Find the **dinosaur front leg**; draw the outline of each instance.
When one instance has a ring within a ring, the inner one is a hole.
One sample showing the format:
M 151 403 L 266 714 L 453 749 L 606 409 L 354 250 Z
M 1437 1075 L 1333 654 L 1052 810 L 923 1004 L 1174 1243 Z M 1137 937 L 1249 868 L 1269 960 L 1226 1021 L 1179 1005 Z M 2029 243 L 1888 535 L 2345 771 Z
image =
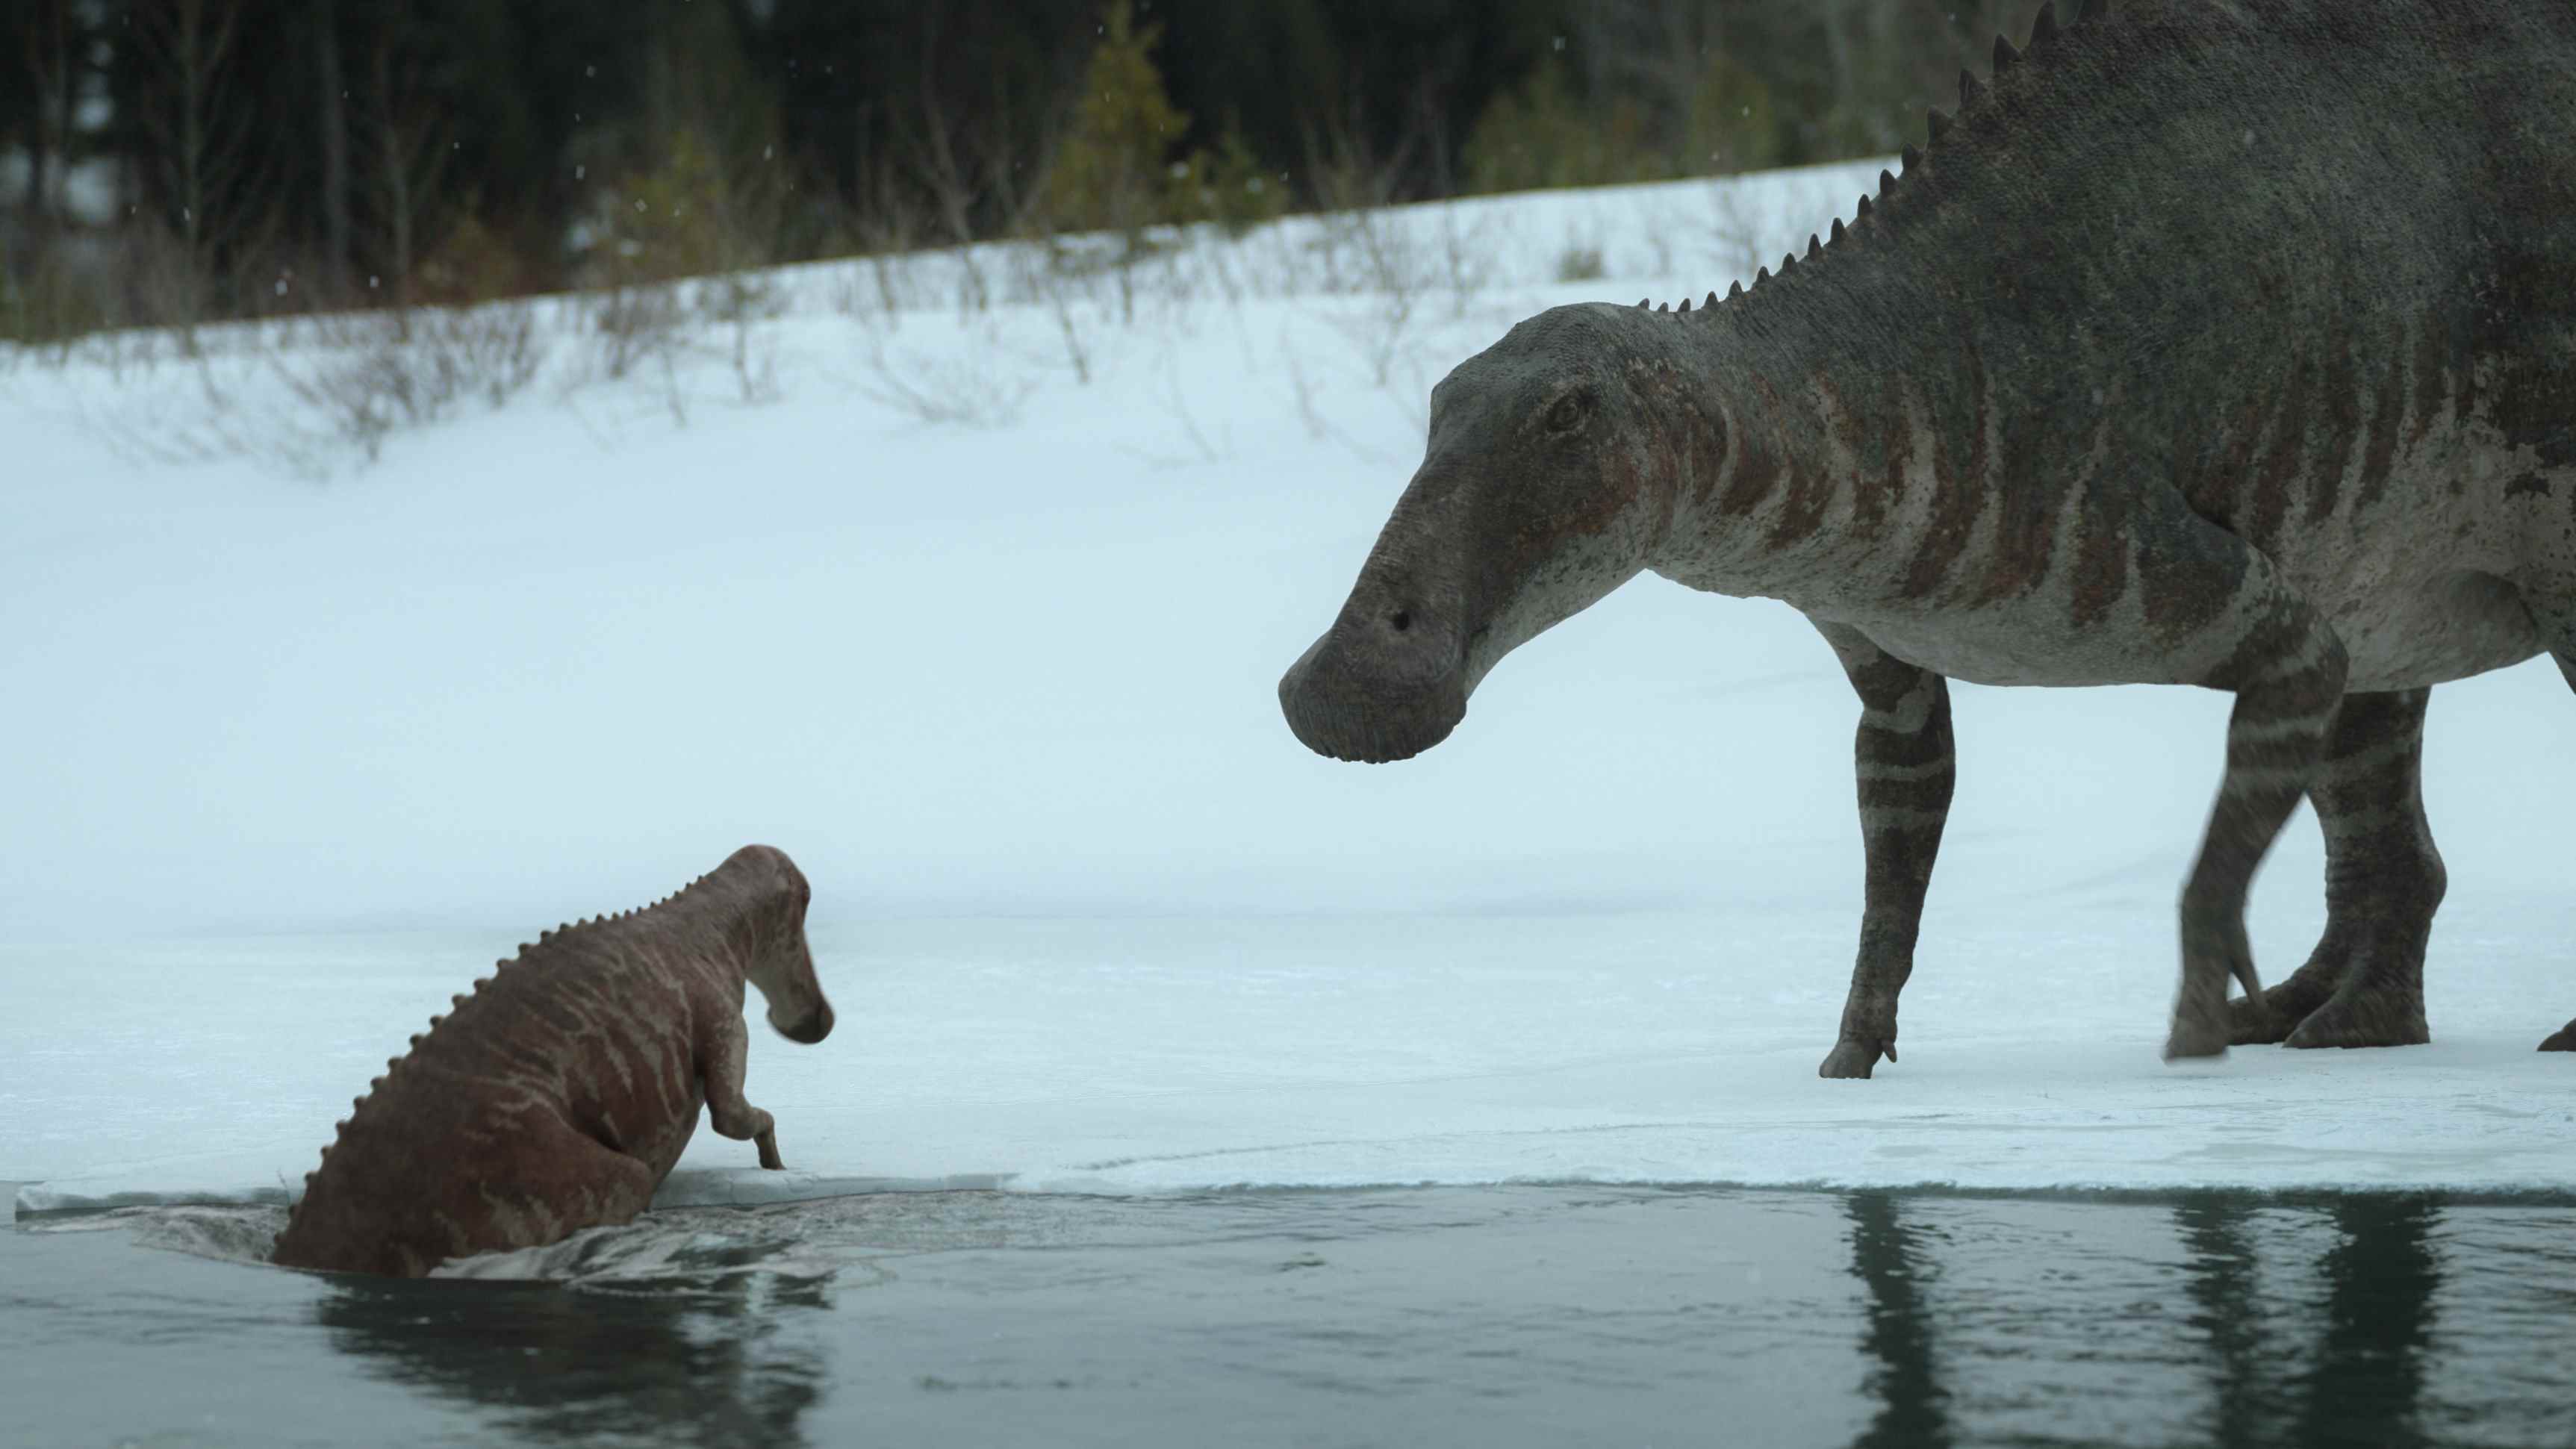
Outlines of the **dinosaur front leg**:
M 750 1104 L 744 1096 L 747 1061 L 748 1030 L 738 1012 L 719 1012 L 701 1053 L 701 1068 L 706 1102 L 712 1126 L 721 1135 L 734 1140 L 751 1140 L 756 1144 L 761 1168 L 774 1170 L 784 1168 L 776 1145 L 773 1115 Z
M 2337 712 L 2310 796 L 2326 838 L 2328 923 L 2316 950 L 2295 975 L 2261 995 L 2229 1003 L 2231 1043 L 2283 1041 L 2295 1047 L 2400 1045 L 2428 1041 L 2421 988 L 2424 955 L 2432 919 L 2445 891 L 2446 874 L 2420 800 L 2422 727 L 2430 690 L 2347 695 Z
M 2210 562 L 2235 575 L 2231 609 L 2221 611 L 2237 635 L 2220 664 L 2192 682 L 2234 691 L 2223 783 L 2181 903 L 2182 979 L 2165 1054 L 2168 1059 L 2223 1054 L 2230 1038 L 2226 983 L 2234 975 L 2251 997 L 2260 991 L 2242 916 L 2254 871 L 2313 778 L 2346 676 L 2346 651 L 2323 617 L 2284 585 L 2259 555 L 2212 527 L 2225 541 L 2217 559 L 2173 560 L 2165 587 L 2205 587 Z
M 1866 856 L 1865 905 L 1858 953 L 1837 1043 L 1818 1070 L 1824 1078 L 1869 1078 L 1880 1056 L 1896 1061 L 1897 999 L 1910 974 L 1920 918 L 1954 787 L 1954 743 L 1945 678 L 1890 656 L 1848 626 L 1819 623 L 1863 703 L 1855 744 L 1857 792 Z

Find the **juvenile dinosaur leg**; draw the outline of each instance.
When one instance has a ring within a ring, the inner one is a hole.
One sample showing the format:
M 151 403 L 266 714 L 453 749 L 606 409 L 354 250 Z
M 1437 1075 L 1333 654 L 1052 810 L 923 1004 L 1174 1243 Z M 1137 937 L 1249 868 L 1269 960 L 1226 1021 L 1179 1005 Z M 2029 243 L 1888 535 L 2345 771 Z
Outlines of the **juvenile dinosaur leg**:
M 2278 578 L 2267 561 L 2232 535 L 2204 521 L 2178 541 L 2174 555 L 2157 561 L 2163 588 L 2195 592 L 2223 582 L 2234 587 L 2200 595 L 2230 600 L 2211 627 L 2235 635 L 2222 663 L 2189 681 L 2235 692 L 2221 789 L 2181 903 L 2182 978 L 2165 1053 L 2168 1059 L 2224 1054 L 2229 1038 L 2227 980 L 2234 975 L 2251 995 L 2260 991 L 2242 916 L 2255 869 L 2311 782 L 2344 687 L 2346 651 L 2324 618 Z
M 712 1126 L 722 1137 L 755 1142 L 761 1168 L 774 1170 L 784 1168 L 776 1145 L 773 1115 L 750 1104 L 744 1096 L 748 1035 L 742 1017 L 729 1011 L 718 1016 L 701 1051 L 701 1067 L 706 1102 Z
M 625 1224 L 647 1209 L 659 1180 L 653 1170 L 635 1158 L 610 1147 L 549 1112 L 526 1115 L 514 1143 L 519 1170 L 478 1186 L 478 1196 L 511 1231 L 502 1240 L 478 1243 L 477 1248 L 542 1246 L 590 1224 Z M 515 1222 L 501 1207 L 515 1200 L 521 1207 Z
M 2446 875 L 2421 804 L 2422 723 L 2430 691 L 2348 695 L 2340 705 L 2310 794 L 2326 839 L 2328 924 L 2312 956 L 2292 977 L 2259 996 L 2230 1002 L 2230 1041 L 2237 1044 L 2287 1041 L 2294 1047 L 2401 1045 L 2428 1041 L 2422 997 L 2422 964 L 2433 915 L 2444 894 Z
M 1880 1056 L 1896 1061 L 1897 1000 L 1911 970 L 1923 903 L 1954 790 L 1954 743 L 1945 678 L 1892 657 L 1846 625 L 1818 624 L 1842 663 L 1864 706 L 1855 741 L 1857 789 L 1866 856 L 1865 907 L 1856 964 L 1837 1043 L 1818 1070 L 1827 1078 L 1869 1078 Z

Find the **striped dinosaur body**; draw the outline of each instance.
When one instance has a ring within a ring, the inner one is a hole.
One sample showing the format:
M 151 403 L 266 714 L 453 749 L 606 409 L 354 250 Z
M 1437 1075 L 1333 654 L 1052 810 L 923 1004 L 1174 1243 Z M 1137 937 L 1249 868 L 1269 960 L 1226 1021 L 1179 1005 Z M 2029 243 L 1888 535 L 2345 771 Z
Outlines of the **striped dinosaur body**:
M 1896 1010 L 1955 777 L 1946 679 L 1995 684 L 2189 683 L 2235 694 L 2218 801 L 2182 898 L 2183 979 L 2167 1053 L 2215 1055 L 2232 1040 L 2356 1046 L 2423 1040 L 2421 952 L 2444 879 L 2419 802 L 2420 735 L 2430 687 L 2551 652 L 2576 683 L 2576 7 L 2505 0 L 2137 0 L 2062 29 L 2043 7 L 2027 58 L 2000 41 L 1991 81 L 1963 75 L 1961 108 L 1831 238 L 1705 309 L 1559 307 L 1525 322 L 1434 389 L 1428 450 L 1336 623 L 1281 681 L 1283 708 L 1308 746 L 1345 759 L 1401 759 L 1446 737 L 1477 681 L 1511 648 L 1646 570 L 1705 591 L 1786 600 L 1820 627 L 1863 700 L 1856 761 L 1868 872 L 1859 962 L 1828 1076 L 1864 1076 L 1895 1053 Z M 2298 975 L 2259 994 L 2241 917 L 2253 869 L 2302 795 L 2314 798 L 2329 841 L 2329 929 Z
M 720 1135 L 756 1143 L 762 1167 L 781 1168 L 771 1116 L 745 1100 L 745 982 L 761 989 L 773 1027 L 797 1042 L 818 1042 L 832 1029 L 832 1012 L 815 979 L 802 928 L 811 889 L 784 853 L 756 845 L 735 853 L 715 872 L 652 907 L 550 931 L 463 995 L 358 1099 L 275 1243 L 272 1261 L 288 1266 L 418 1277 L 452 1256 L 550 1244 L 586 1227 L 628 1222 L 642 1211 L 687 1145 L 703 1106 Z

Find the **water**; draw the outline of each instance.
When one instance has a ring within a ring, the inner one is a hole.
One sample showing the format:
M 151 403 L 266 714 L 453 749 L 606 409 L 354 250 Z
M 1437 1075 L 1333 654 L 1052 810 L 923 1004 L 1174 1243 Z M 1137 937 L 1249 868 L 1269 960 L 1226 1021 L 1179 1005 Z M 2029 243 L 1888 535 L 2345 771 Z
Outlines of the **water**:
M 752 1209 L 675 1209 L 538 1252 L 475 1260 L 470 1281 L 383 1282 L 288 1273 L 249 1262 L 279 1221 L 274 1209 L 152 1209 L 21 1221 L 0 1243 L 0 1432 L 13 1444 L 555 1443 L 1546 1444 L 1585 1442 L 1870 1446 L 1978 1444 L 2563 1446 L 2576 1442 L 2576 1208 L 2388 1194 L 2286 1199 L 2209 1193 L 2130 1201 L 1704 1189 L 1523 1186 L 1106 1198 L 977 1192 L 888 1194 Z

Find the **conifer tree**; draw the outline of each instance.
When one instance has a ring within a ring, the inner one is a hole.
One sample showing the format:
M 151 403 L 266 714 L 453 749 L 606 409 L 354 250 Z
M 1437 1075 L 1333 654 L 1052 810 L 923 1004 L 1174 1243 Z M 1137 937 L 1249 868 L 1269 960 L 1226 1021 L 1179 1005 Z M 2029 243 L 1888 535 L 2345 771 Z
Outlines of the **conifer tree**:
M 1151 53 L 1161 37 L 1161 26 L 1135 27 L 1131 0 L 1112 0 L 1105 14 L 1100 39 L 1089 60 L 1069 130 L 1056 157 L 1050 180 L 1050 194 L 1059 227 L 1114 231 L 1123 239 L 1123 253 L 1131 258 L 1141 249 L 1145 228 L 1170 217 L 1175 203 L 1175 179 L 1168 159 L 1191 119 L 1172 104 Z

